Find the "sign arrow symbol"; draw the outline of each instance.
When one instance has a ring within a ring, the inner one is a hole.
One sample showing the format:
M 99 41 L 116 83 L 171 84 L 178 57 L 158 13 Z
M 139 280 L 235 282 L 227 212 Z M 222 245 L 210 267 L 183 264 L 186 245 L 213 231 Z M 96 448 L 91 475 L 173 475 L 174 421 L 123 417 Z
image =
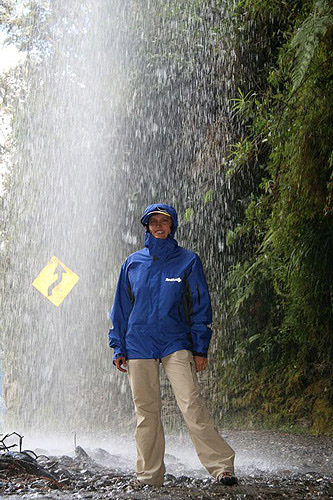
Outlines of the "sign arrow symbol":
M 56 273 L 58 277 L 56 281 L 49 286 L 48 291 L 48 296 L 51 296 L 52 294 L 53 289 L 59 284 L 61 283 L 62 279 L 62 273 L 66 273 L 66 270 L 58 263 L 57 262 L 57 267 L 54 273 L 55 275 Z

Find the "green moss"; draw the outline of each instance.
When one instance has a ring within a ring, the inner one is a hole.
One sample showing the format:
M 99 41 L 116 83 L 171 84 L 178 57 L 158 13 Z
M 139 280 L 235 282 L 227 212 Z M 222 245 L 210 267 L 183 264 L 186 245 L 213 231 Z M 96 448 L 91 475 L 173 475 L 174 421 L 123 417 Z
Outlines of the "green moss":
M 274 379 L 265 371 L 260 375 L 254 373 L 251 383 L 246 384 L 238 394 L 231 395 L 230 402 L 230 408 L 223 418 L 223 426 L 231 428 L 266 429 L 304 433 L 333 435 L 332 423 L 333 419 L 330 395 L 331 389 L 329 380 L 324 380 L 307 387 L 303 392 L 298 389 L 291 385 L 285 387 L 284 382 L 289 379 L 284 375 Z M 298 388 L 298 381 L 296 387 Z
M 315 400 L 312 410 L 312 421 L 311 432 L 317 435 L 320 434 L 324 434 L 333 435 L 333 411 L 332 407 L 326 399 L 319 398 Z

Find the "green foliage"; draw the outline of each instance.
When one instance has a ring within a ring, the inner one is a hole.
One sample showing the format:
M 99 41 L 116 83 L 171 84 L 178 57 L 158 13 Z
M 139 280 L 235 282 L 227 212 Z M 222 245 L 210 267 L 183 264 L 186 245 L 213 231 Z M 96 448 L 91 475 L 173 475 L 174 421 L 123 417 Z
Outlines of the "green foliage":
M 214 191 L 215 190 L 211 189 L 209 190 L 204 193 L 204 197 L 203 200 L 204 204 L 206 204 L 212 201 L 214 193 Z
M 292 73 L 292 79 L 293 85 L 292 90 L 295 91 L 300 85 L 310 69 L 312 61 L 319 46 L 321 41 L 329 31 L 332 26 L 332 8 L 327 0 L 319 0 L 316 3 L 313 11 L 305 20 L 290 41 L 290 47 L 291 51 L 295 52 L 296 61 Z
M 320 418 L 318 408 L 325 408 L 330 416 L 332 412 L 332 384 L 326 384 L 325 393 L 320 396 L 308 389 L 317 386 L 331 372 L 333 352 L 332 331 L 333 269 L 332 154 L 330 143 L 333 131 L 333 121 L 331 100 L 332 10 L 326 0 L 315 2 L 301 1 L 288 12 L 281 10 L 280 17 L 275 7 L 283 2 L 245 0 L 237 6 L 237 15 L 241 17 L 255 15 L 266 26 L 271 8 L 275 16 L 273 28 L 276 46 L 267 65 L 261 89 L 245 92 L 238 90 L 239 96 L 234 99 L 234 113 L 242 120 L 244 133 L 240 140 L 231 147 L 228 175 L 238 178 L 245 167 L 252 169 L 257 188 L 249 197 L 243 221 L 228 235 L 228 245 L 242 244 L 242 260 L 229 272 L 228 287 L 229 311 L 240 324 L 234 350 L 236 359 L 242 353 L 243 363 L 232 380 L 243 379 L 248 391 L 253 391 L 256 384 L 268 383 L 267 368 L 271 370 L 276 390 L 271 393 L 265 389 L 265 402 L 259 394 L 250 401 L 230 383 L 236 401 L 243 401 L 244 411 L 258 412 L 268 423 L 271 419 L 267 413 L 282 412 L 284 407 L 293 406 L 293 411 L 285 414 L 280 422 L 292 424 L 304 417 L 314 432 L 331 432 L 327 417 Z M 295 385 L 294 371 L 300 374 Z
M 191 208 L 187 208 L 183 216 L 183 223 L 186 223 L 184 224 L 191 222 L 191 221 L 193 217 L 193 209 Z
M 29 52 L 36 51 L 40 53 L 44 53 L 50 50 L 51 46 L 50 41 L 52 37 L 49 31 L 50 9 L 50 4 L 49 0 L 31 0 L 23 2 L 19 0 L 2 0 L 0 6 L 0 25 L 3 31 L 7 36 L 7 43 L 15 44 L 20 50 Z
M 244 94 L 240 88 L 238 88 L 238 92 L 239 96 L 240 97 L 231 99 L 234 103 L 233 110 L 234 108 L 235 114 L 241 115 L 239 116 L 243 117 L 252 114 L 252 105 L 253 103 L 252 98 L 255 94 L 251 92 L 248 92 L 245 96 Z

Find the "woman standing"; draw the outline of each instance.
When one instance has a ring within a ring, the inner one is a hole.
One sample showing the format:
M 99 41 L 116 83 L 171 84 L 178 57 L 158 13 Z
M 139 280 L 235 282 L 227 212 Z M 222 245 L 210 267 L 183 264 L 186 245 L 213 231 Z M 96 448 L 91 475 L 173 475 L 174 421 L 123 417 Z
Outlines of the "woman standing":
M 114 364 L 122 373 L 127 369 L 137 416 L 136 442 L 137 446 L 137 459 L 136 468 L 138 484 L 159 486 L 163 484 L 165 470 L 164 461 L 165 442 L 161 418 L 161 401 L 159 379 L 159 368 L 162 364 L 183 415 L 200 461 L 210 474 L 223 484 L 232 485 L 238 483 L 234 473 L 234 452 L 217 431 L 200 392 L 196 373 L 207 368 L 207 353 L 211 336 L 209 324 L 213 321 L 209 294 L 200 258 L 197 254 L 179 246 L 174 237 L 177 226 L 177 213 L 173 207 L 163 204 L 154 204 L 147 207 L 140 221 L 146 229 L 145 248 L 130 255 L 122 266 L 111 314 L 112 327 L 109 333 L 109 344 L 114 350 Z

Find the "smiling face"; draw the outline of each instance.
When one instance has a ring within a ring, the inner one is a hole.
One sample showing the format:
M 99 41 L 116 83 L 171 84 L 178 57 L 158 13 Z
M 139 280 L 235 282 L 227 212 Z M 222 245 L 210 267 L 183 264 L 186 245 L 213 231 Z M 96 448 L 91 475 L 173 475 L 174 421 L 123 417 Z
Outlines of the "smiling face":
M 165 239 L 171 233 L 172 219 L 171 217 L 163 214 L 155 214 L 150 217 L 148 225 L 150 233 L 156 238 L 160 238 Z

